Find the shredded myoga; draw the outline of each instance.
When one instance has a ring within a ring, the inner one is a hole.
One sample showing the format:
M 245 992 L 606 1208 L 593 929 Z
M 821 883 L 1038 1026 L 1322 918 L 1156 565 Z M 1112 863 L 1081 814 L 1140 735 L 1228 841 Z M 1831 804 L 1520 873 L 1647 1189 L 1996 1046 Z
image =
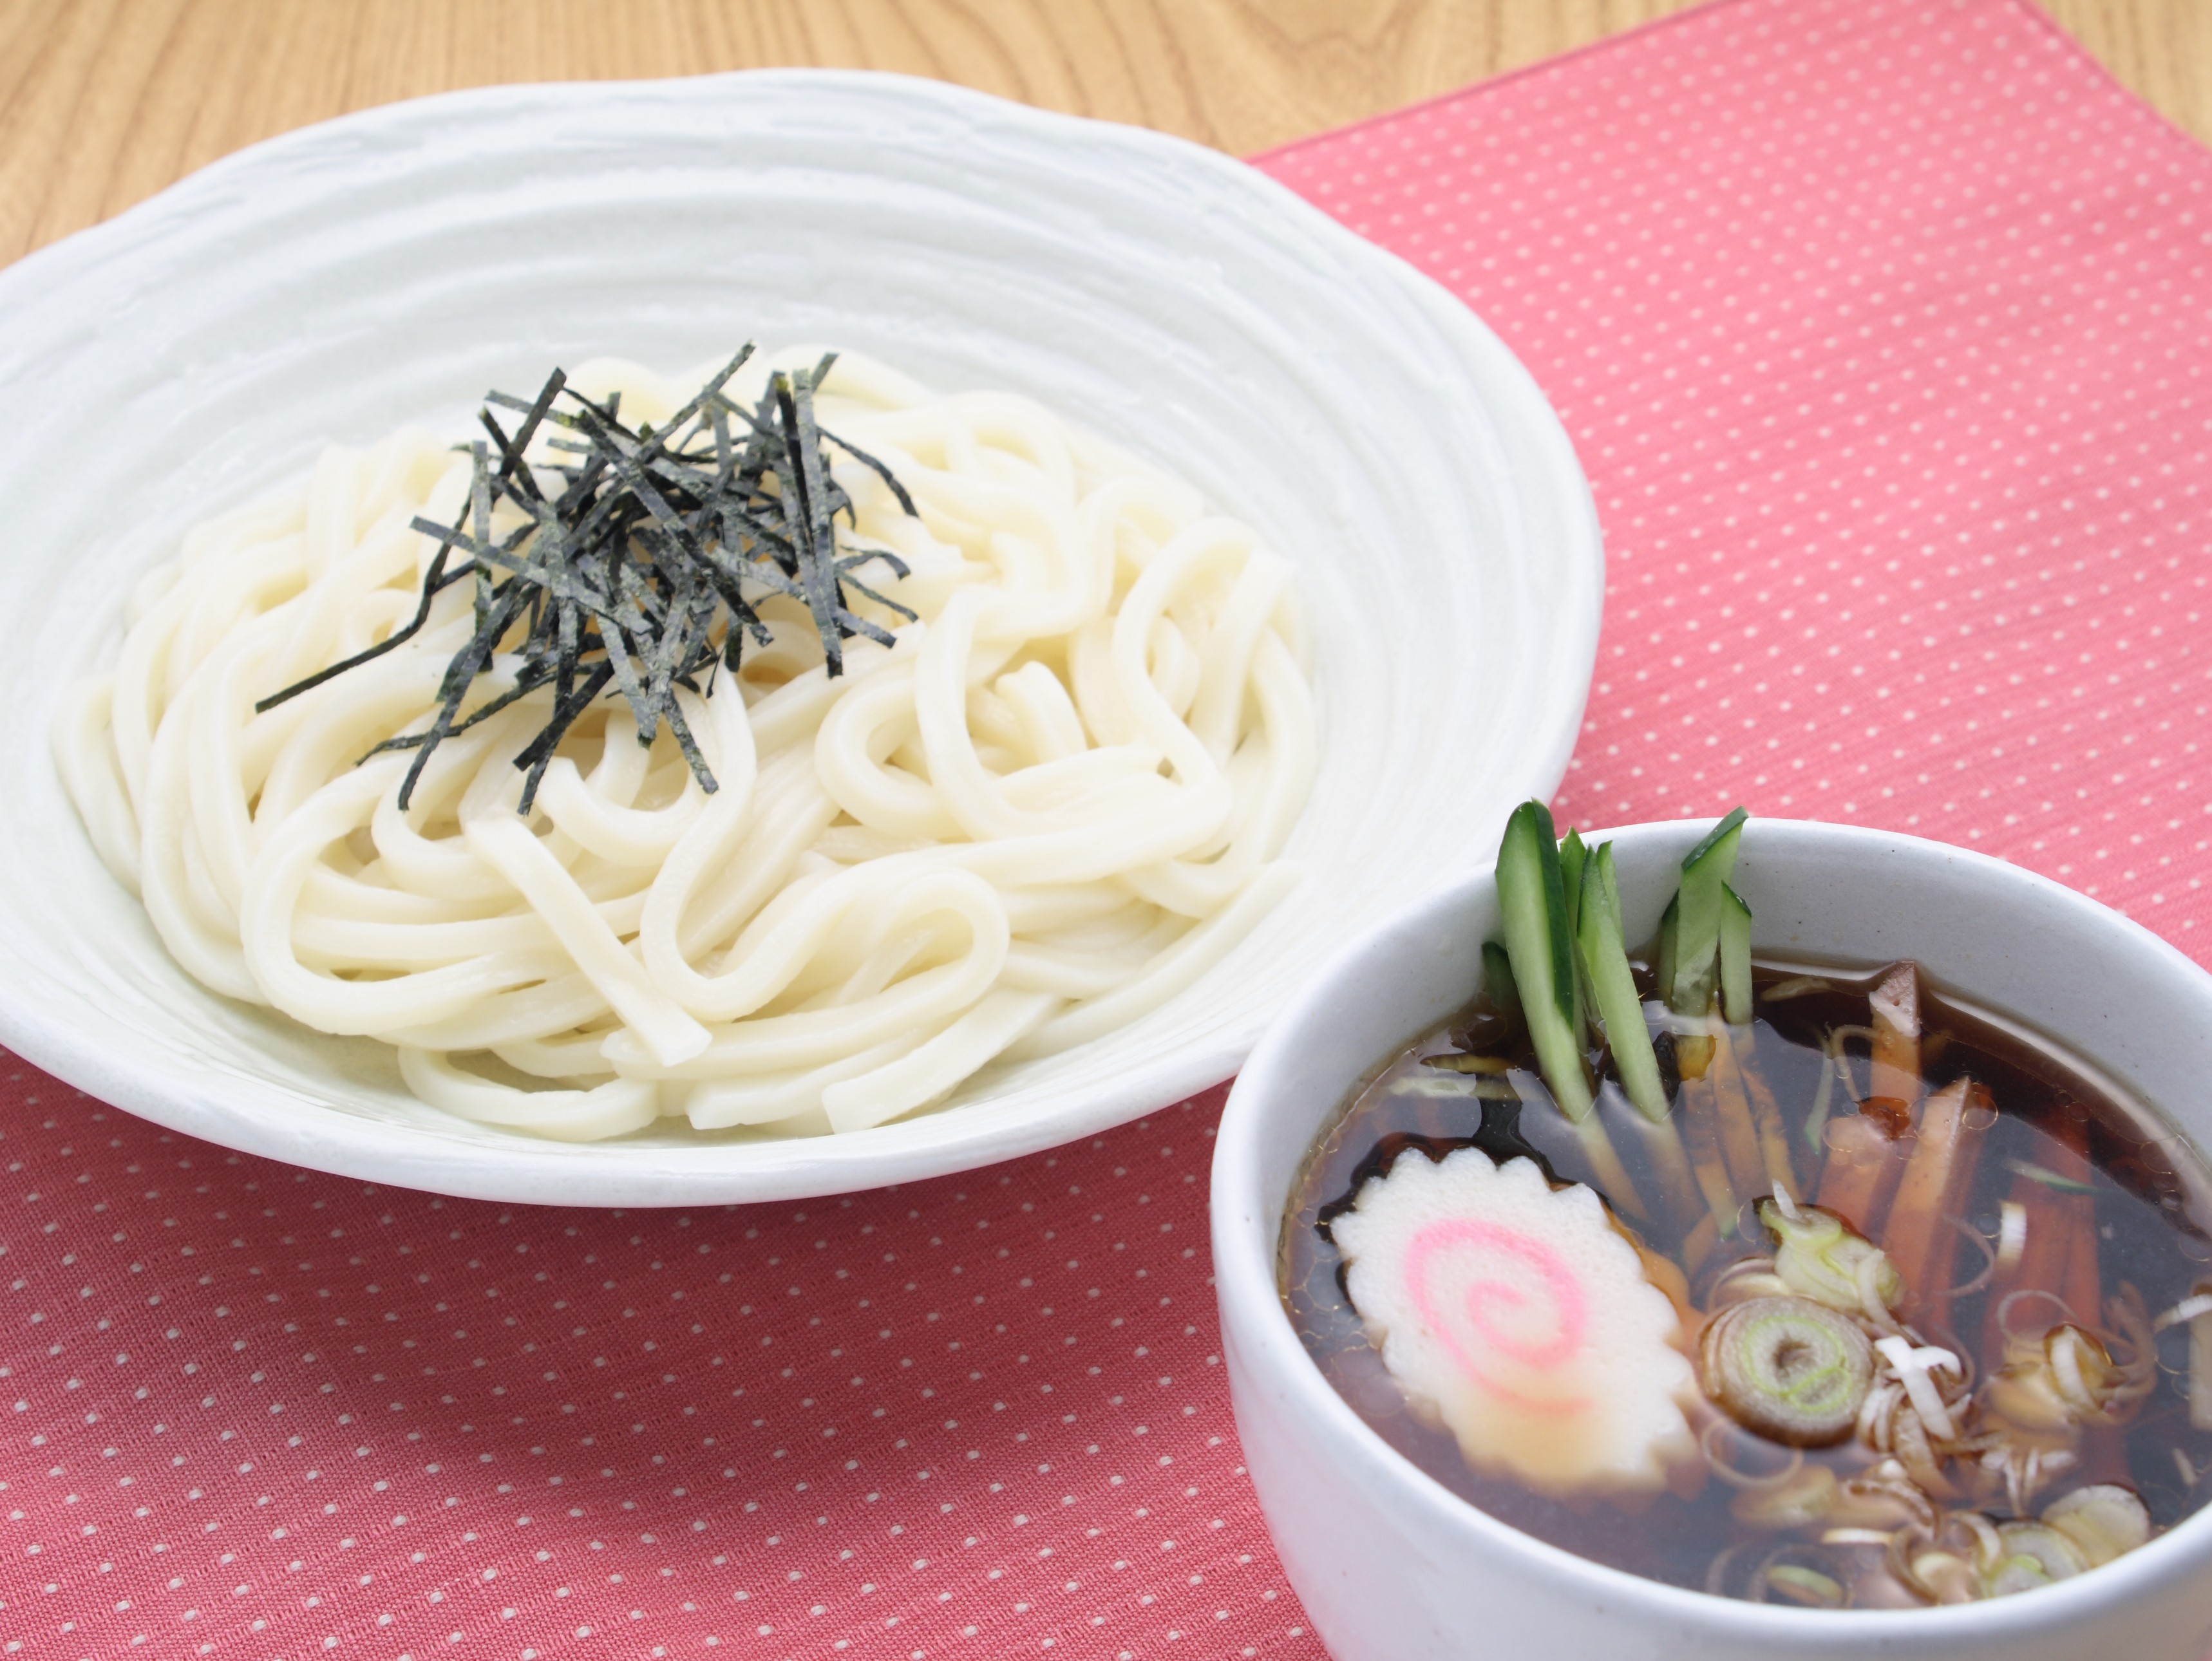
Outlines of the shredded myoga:
M 620 361 L 584 365 L 471 446 L 410 428 L 364 450 L 328 449 L 303 486 L 203 523 L 131 595 L 115 668 L 73 688 L 54 737 L 63 777 L 105 864 L 137 894 L 175 960 L 207 987 L 329 1032 L 387 1041 L 416 1095 L 463 1118 L 574 1141 L 615 1137 L 674 1114 L 703 1131 L 742 1125 L 798 1135 L 867 1129 L 940 1100 L 987 1064 L 1048 1055 L 1103 1035 L 1161 1005 L 1224 957 L 1299 880 L 1281 853 L 1311 785 L 1316 750 L 1303 628 L 1287 564 L 1188 486 L 1014 395 L 936 395 L 872 361 L 785 352 L 741 361 L 700 393 Z M 544 551 L 592 523 L 617 483 L 651 508 L 596 588 Z M 685 517 L 664 501 L 671 479 L 714 475 L 719 458 L 731 529 L 712 543 L 713 502 Z M 809 564 L 771 527 L 808 490 L 825 556 Z M 599 658 L 580 658 L 574 618 L 595 606 Z M 810 446 L 776 421 L 798 388 Z

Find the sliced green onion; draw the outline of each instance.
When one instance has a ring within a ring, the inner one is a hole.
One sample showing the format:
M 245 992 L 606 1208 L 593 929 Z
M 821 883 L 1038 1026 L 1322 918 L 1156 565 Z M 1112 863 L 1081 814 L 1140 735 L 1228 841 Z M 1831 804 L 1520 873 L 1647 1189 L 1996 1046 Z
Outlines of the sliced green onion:
M 1453 1100 L 1519 1100 L 1520 1097 L 1509 1081 L 1488 1075 L 1468 1075 L 1449 1073 L 1401 1076 L 1388 1084 L 1383 1094 L 1393 1098 L 1414 1098 Z
M 1502 1057 L 1451 1052 L 1437 1054 L 1422 1058 L 1423 1066 L 1443 1070 L 1467 1074 L 1484 1074 L 1502 1076 L 1510 1070 L 1510 1063 Z
M 1729 1306 L 1707 1325 L 1701 1346 L 1701 1374 L 1707 1394 L 1739 1424 L 1759 1435 L 1794 1446 L 1826 1446 L 1850 1434 L 1875 1375 L 1874 1349 L 1852 1317 L 1803 1297 L 1760 1297 Z
M 2039 1523 L 2015 1520 L 1998 1525 L 1996 1531 L 2004 1549 L 2003 1561 L 1988 1578 L 1991 1597 L 2071 1578 L 2090 1567 L 2078 1543 L 2059 1529 Z
M 2154 1332 L 2161 1332 L 2173 1325 L 2195 1320 L 2198 1317 L 2212 1312 L 2212 1294 L 2200 1291 L 2163 1312 L 2154 1322 Z
M 2002 1161 L 2005 1167 L 2018 1175 L 2060 1192 L 2073 1194 L 2094 1194 L 2096 1191 L 2093 1185 L 2067 1177 L 2043 1166 L 2007 1156 Z
M 1929 1436 L 1948 1442 L 1957 1433 L 1948 1406 L 1931 1375 L 1938 1367 L 1959 1375 L 1963 1369 L 1954 1353 L 1937 1346 L 1914 1346 L 1907 1337 L 1891 1333 L 1875 1341 L 1874 1345 L 1893 1371 Z
M 1882 1250 L 1850 1228 L 1836 1214 L 1818 1207 L 1801 1206 L 1780 1194 L 1759 1202 L 1756 1215 L 1778 1240 L 1774 1271 L 1792 1291 L 1845 1314 L 1876 1313 L 1867 1306 L 1871 1297 L 1884 1312 L 1901 1297 L 1905 1289 L 1900 1276 Z
M 1829 1040 L 1824 1038 L 1822 1045 L 1822 1069 L 1813 1106 L 1805 1119 L 1802 1134 L 1807 1144 L 1817 1155 L 1826 1149 L 1825 1128 L 1832 1110 L 1837 1082 L 1838 1065 L 1829 1049 Z
M 1817 992 L 1834 990 L 1831 983 L 1817 977 L 1798 976 L 1770 985 L 1762 995 L 1765 1002 L 1787 1001 Z
M 2042 1523 L 2064 1536 L 2085 1560 L 2085 1567 L 2099 1567 L 2148 1542 L 2153 1531 L 2153 1520 L 2142 1499 L 2129 1488 L 2115 1484 L 2095 1484 L 2075 1490 L 2049 1505 L 2043 1512 Z
M 1764 1573 L 1768 1587 L 1807 1606 L 1827 1609 L 1843 1609 L 1849 1600 L 1846 1588 L 1836 1579 L 1802 1565 L 1781 1564 L 1769 1567 Z
M 1789 1530 L 1814 1526 L 1832 1515 L 1841 1499 L 1841 1485 L 1833 1470 L 1826 1465 L 1804 1464 L 1800 1459 L 1784 1478 L 1745 1487 L 1732 1498 L 1729 1509 L 1735 1519 L 1762 1529 Z M 1877 1536 L 1879 1543 L 1887 1543 L 1887 1534 Z M 1707 1444 L 1709 1462 L 1711 1458 L 1711 1443 Z M 1832 1543 L 1826 1534 L 1821 1543 Z M 1714 1464 L 1715 1474 L 1721 1474 L 1719 1465 Z

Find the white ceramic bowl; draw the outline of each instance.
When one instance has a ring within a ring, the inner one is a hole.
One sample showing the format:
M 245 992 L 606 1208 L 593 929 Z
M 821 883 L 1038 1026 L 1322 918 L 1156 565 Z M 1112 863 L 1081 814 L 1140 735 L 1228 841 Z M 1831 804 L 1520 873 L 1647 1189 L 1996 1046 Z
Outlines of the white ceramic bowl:
M 1520 1661 L 1520 1658 L 1723 1661 L 1940 1656 L 1946 1661 L 2078 1661 L 2100 1653 L 2136 1661 L 2203 1661 L 2212 1644 L 2212 1512 L 2202 1512 L 2117 1562 L 2051 1588 L 1987 1603 L 1925 1610 L 1822 1612 L 1722 1599 L 1638 1578 L 1573 1555 L 1497 1522 L 1419 1470 L 1358 1418 L 1308 1358 L 1277 1294 L 1275 1256 L 1284 1210 L 1304 1152 L 1362 1075 L 1474 996 L 1481 943 L 1499 930 L 1493 879 L 1484 873 L 1366 931 L 1306 985 L 1257 1046 L 1233 1090 L 1218 1135 L 1212 1178 L 1212 1246 L 1231 1392 L 1247 1460 L 1287 1573 L 1335 1661 Z M 1978 1003 L 2052 1034 L 2167 1117 L 2200 1148 L 2212 1144 L 2212 1100 L 2203 1083 L 2212 1041 L 2212 977 L 2148 931 L 2072 891 L 1992 858 L 1910 837 L 1799 821 L 1754 820 L 1746 831 L 1735 884 L 1755 911 L 1754 949 L 1875 964 L 1909 957 Z M 1686 852 L 1710 822 L 1638 826 L 1612 832 L 1630 938 L 1649 938 Z
M 1515 799 L 1556 784 L 1575 737 L 1595 646 L 1602 564 L 1590 497 L 1561 428 L 1523 369 L 1444 292 L 1247 167 L 1160 135 L 1048 114 L 933 82 L 855 73 L 774 72 L 653 83 L 492 88 L 382 109 L 288 136 L 216 165 L 137 209 L 0 272 L 0 396 L 14 415 L 0 458 L 0 696 L 13 712 L 0 743 L 0 1038 L 33 1062 L 125 1108 L 221 1143 L 366 1178 L 497 1199 L 637 1205 L 791 1197 L 939 1174 L 1054 1144 L 1154 1109 L 1231 1075 L 1273 1009 L 1356 924 L 1477 864 Z M 944 389 L 999 386 L 1026 392 L 1183 474 L 1297 563 L 1319 627 L 1320 780 L 1291 849 L 1311 880 L 1233 956 L 1154 1016 L 1073 1054 L 981 1081 L 957 1107 L 848 1137 L 786 1143 L 665 1131 L 611 1144 L 563 1146 L 449 1118 L 414 1101 L 380 1045 L 329 1040 L 206 993 L 171 963 L 138 908 L 100 870 L 59 788 L 46 738 L 62 684 L 113 653 L 122 591 L 198 518 L 297 473 L 326 441 L 368 441 L 404 421 L 465 421 L 487 388 L 535 387 L 550 365 L 612 352 L 671 371 L 725 355 L 743 339 L 834 343 L 877 355 Z

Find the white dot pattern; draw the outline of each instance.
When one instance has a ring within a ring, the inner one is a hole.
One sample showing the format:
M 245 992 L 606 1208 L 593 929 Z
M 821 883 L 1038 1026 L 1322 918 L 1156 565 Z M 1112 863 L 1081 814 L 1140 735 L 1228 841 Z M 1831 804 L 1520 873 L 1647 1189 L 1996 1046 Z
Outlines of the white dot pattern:
M 1322 1656 L 1267 1544 L 1234 1440 L 1205 1264 L 1204 1181 L 1218 1093 L 1090 1142 L 957 1179 L 792 1206 L 632 1214 L 493 1206 L 376 1188 L 228 1154 L 127 1118 L 0 1056 L 0 1655 L 33 1657 L 690 1657 Z M 2212 570 L 2212 161 L 2124 96 L 2019 0 L 1731 0 L 1587 54 L 1266 158 L 1268 170 L 1464 294 L 1528 362 L 1563 412 L 1596 488 L 1613 564 L 1596 686 L 1559 810 L 1588 824 L 1751 807 L 1917 829 L 2031 864 L 2124 908 L 2205 960 L 2207 586 Z
M 1606 620 L 1585 729 L 1555 807 L 1564 822 L 1603 825 L 1728 809 L 1907 829 L 2002 856 L 2080 888 L 2212 963 L 2204 879 L 2212 839 L 2212 658 L 2203 641 L 2212 597 L 2212 157 L 2126 94 L 2023 0 L 1742 0 L 1697 11 L 1572 60 L 1262 159 L 1268 171 L 1465 297 L 1527 362 L 1566 421 L 1597 494 L 1609 557 Z
M 225 1152 L 106 1108 L 0 1053 L 9 1106 L 0 1140 L 0 1652 L 26 1655 L 449 1656 L 760 1655 L 1146 1654 L 1184 1638 L 1200 1652 L 1313 1653 L 1257 1519 L 1228 1415 L 1206 1258 L 1204 1184 L 1219 1091 L 1076 1147 L 951 1179 L 793 1205 L 632 1212 L 497 1206 L 374 1187 Z

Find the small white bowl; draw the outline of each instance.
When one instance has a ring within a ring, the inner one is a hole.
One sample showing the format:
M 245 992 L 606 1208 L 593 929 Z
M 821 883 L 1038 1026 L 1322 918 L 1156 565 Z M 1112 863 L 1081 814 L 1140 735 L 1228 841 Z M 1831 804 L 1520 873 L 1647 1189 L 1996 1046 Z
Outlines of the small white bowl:
M 0 397 L 17 416 L 0 454 L 0 1041 L 95 1096 L 222 1144 L 377 1181 L 501 1200 L 629 1205 L 763 1200 L 841 1191 L 976 1167 L 1092 1133 L 1228 1077 L 1273 1010 L 1358 922 L 1473 868 L 1516 797 L 1555 785 L 1573 743 L 1595 653 L 1603 572 L 1594 507 L 1564 431 L 1523 368 L 1451 295 L 1249 167 L 1164 135 L 1048 114 L 932 82 L 842 72 L 771 72 L 666 82 L 491 88 L 384 108 L 287 136 L 221 162 L 117 219 L 0 270 Z M 558 1144 L 438 1114 L 408 1094 L 384 1046 L 327 1039 L 206 992 L 171 962 L 137 904 L 99 866 L 55 776 L 47 737 L 63 685 L 113 657 L 123 593 L 198 519 L 303 470 L 326 442 L 366 443 L 404 421 L 468 424 L 487 388 L 535 387 L 551 365 L 612 353 L 670 371 L 726 356 L 744 338 L 866 351 L 945 391 L 998 386 L 1029 395 L 1184 476 L 1297 565 L 1316 635 L 1320 776 L 1286 855 L 1310 865 L 1310 880 L 1231 956 L 1152 1016 L 1072 1053 L 976 1081 L 951 1108 L 845 1137 L 769 1141 L 665 1128 L 609 1144 Z
M 1212 1248 L 1232 1398 L 1247 1460 L 1287 1573 L 1336 1661 L 1512 1661 L 1515 1658 L 1777 1661 L 1781 1658 L 1944 1657 L 1944 1661 L 2076 1661 L 2101 1652 L 2136 1661 L 2203 1661 L 2212 1644 L 2212 1511 L 2202 1511 L 2117 1562 L 2052 1587 L 1990 1603 L 1923 1610 L 1823 1612 L 1722 1599 L 1627 1574 L 1541 1542 L 1493 1519 L 1420 1471 L 1366 1425 L 1307 1357 L 1277 1292 L 1276 1252 L 1285 1207 L 1307 1150 L 1357 1082 L 1398 1047 L 1464 1005 L 1480 983 L 1480 944 L 1499 930 L 1493 878 L 1486 873 L 1376 926 L 1343 950 L 1268 1029 L 1237 1082 L 1218 1132 L 1212 1188 Z M 1735 884 L 1753 908 L 1755 950 L 1872 964 L 1911 957 L 1944 985 L 2052 1036 L 2165 1115 L 2201 1148 L 2211 1143 L 2212 977 L 2142 928 L 2063 887 L 1990 858 L 1906 836 L 1802 821 L 1754 820 L 1746 830 Z M 1589 839 L 1613 840 L 1630 939 L 1649 937 L 1686 853 L 1710 822 L 1634 826 Z

